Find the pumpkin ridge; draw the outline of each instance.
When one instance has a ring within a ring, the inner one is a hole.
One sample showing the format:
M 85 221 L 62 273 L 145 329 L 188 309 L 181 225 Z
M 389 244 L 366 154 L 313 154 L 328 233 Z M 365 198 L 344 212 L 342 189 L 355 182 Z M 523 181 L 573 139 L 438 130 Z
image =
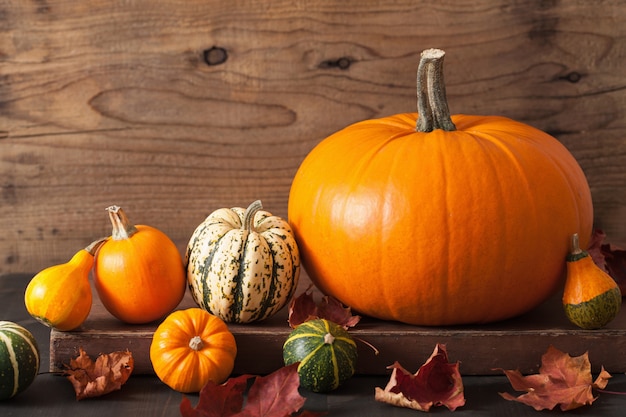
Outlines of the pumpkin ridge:
M 38 348 L 33 341 L 28 333 L 26 329 L 22 329 L 17 326 L 12 326 L 11 330 L 7 328 L 2 329 L 6 331 L 9 330 L 13 334 L 21 338 L 25 343 L 29 345 L 30 349 L 33 351 L 38 351 Z M 37 357 L 36 367 L 39 368 L 39 357 Z
M 277 236 L 282 239 L 283 242 L 286 242 L 283 236 L 281 236 L 275 233 L 267 232 L 262 235 L 264 236 L 269 248 L 271 258 L 272 266 L 271 278 L 269 287 L 265 295 L 260 302 L 260 307 L 257 316 L 265 318 L 268 310 L 273 310 L 276 305 L 276 295 L 278 290 L 279 274 L 279 269 L 285 270 L 285 264 L 280 264 L 277 260 L 277 254 L 281 252 L 275 246 L 276 244 L 271 237 L 275 237 Z M 272 236 L 267 236 L 268 233 Z M 291 294 L 291 289 L 288 290 Z M 293 273 L 292 276 L 296 276 Z M 293 284 L 291 288 L 294 288 Z M 288 298 L 290 298 L 289 294 Z
M 40 361 L 39 354 L 39 350 L 35 340 L 31 333 L 25 328 L 15 323 L 7 321 L 0 321 L 0 400 L 11 398 L 28 387 L 34 380 L 39 370 Z
M 9 397 L 11 397 L 17 394 L 17 391 L 19 387 L 19 378 L 20 374 L 19 369 L 19 365 L 17 362 L 17 357 L 12 345 L 11 339 L 0 332 L 0 341 L 3 342 L 4 346 L 6 349 L 9 360 L 10 361 L 13 373 L 13 390 Z
M 498 178 L 501 174 L 501 165 L 500 160 L 506 158 L 506 167 L 513 167 L 517 174 L 517 178 L 524 186 L 524 194 L 532 195 L 530 185 L 528 179 L 519 159 L 510 148 L 509 142 L 504 143 L 496 138 L 492 133 L 482 131 L 469 133 L 476 143 L 485 148 L 486 142 L 492 147 L 496 148 L 498 152 L 491 152 L 485 151 L 483 154 L 489 162 L 488 168 L 494 178 Z M 498 230 L 502 233 L 493 238 L 500 239 L 507 242 L 513 240 L 509 235 L 513 232 L 510 227 L 502 227 Z M 504 266 L 503 268 L 507 271 L 511 270 L 511 258 L 509 252 L 503 252 L 503 257 L 498 259 Z M 507 196 L 508 194 L 500 181 L 494 181 L 498 189 L 493 191 L 492 195 L 497 196 Z M 492 285 L 495 293 L 506 293 L 505 282 L 501 280 Z M 498 207 L 497 211 L 506 211 L 506 203 L 503 198 L 492 198 L 493 204 L 497 201 Z M 527 221 L 532 219 L 532 228 L 536 227 L 537 212 L 534 211 L 526 216 Z M 479 253 L 468 254 L 468 258 L 472 259 L 476 259 L 482 255 Z M 483 320 L 488 321 L 489 317 L 484 315 Z M 520 183 L 518 183 L 515 188 L 521 188 Z M 535 208 L 534 204 L 531 208 Z M 487 314 L 491 313 L 489 310 Z
M 202 299 L 196 300 L 204 309 L 208 311 L 210 302 L 213 296 L 212 292 L 209 286 L 209 281 L 207 278 L 210 272 L 212 263 L 216 253 L 220 250 L 220 243 L 224 238 L 227 234 L 223 234 L 210 246 L 211 250 L 205 259 L 204 258 L 203 267 L 201 273 Z M 195 291 L 191 291 L 193 298 L 198 298 Z
M 320 343 L 320 344 L 310 351 L 306 356 L 301 359 L 297 369 L 299 371 L 308 365 L 311 358 L 315 356 L 319 351 L 321 351 L 324 346 L 325 345 Z
M 333 381 L 332 388 L 334 389 L 338 387 L 338 383 L 340 376 L 340 371 L 338 362 L 337 357 L 337 353 L 335 349 L 335 341 L 331 342 L 333 343 L 327 344 L 327 349 L 329 349 L 332 363 L 333 371 Z M 324 346 L 326 345 L 321 345 Z
M 238 243 L 238 249 L 236 250 L 239 254 L 238 259 L 233 258 L 230 262 L 236 262 L 237 266 L 237 271 L 233 277 L 234 285 L 231 290 L 230 299 L 223 293 L 216 296 L 226 300 L 227 300 L 230 306 L 225 314 L 225 319 L 230 322 L 239 322 L 239 315 L 243 307 L 243 285 L 241 277 L 245 267 L 244 263 L 249 232 L 244 229 L 237 229 L 226 234 L 241 232 L 240 238 L 230 240 Z M 220 248 L 216 253 L 221 252 L 224 248 Z M 218 279 L 223 280 L 223 276 L 218 276 Z M 229 248 L 230 251 L 235 249 Z
M 246 262 L 249 254 L 249 250 L 250 245 L 258 244 L 254 251 L 256 253 L 261 247 L 260 239 L 250 239 L 251 233 L 258 234 L 253 229 L 242 229 L 242 238 L 241 249 L 237 252 L 239 253 L 237 274 L 235 280 L 235 286 L 233 290 L 233 303 L 235 306 L 236 314 L 230 309 L 231 316 L 228 321 L 241 322 L 239 315 L 242 311 L 252 311 L 249 321 L 255 321 L 259 316 L 259 312 L 257 308 L 250 309 L 250 306 L 245 304 L 251 301 L 250 295 L 244 297 L 244 282 L 248 283 L 247 276 L 252 274 L 251 267 Z

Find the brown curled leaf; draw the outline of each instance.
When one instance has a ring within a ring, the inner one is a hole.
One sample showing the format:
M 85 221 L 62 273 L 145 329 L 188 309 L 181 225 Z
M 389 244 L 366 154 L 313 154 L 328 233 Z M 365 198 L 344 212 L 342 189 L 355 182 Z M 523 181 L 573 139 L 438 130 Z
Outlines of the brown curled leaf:
M 611 375 L 603 369 L 595 381 L 592 381 L 591 366 L 587 353 L 574 357 L 555 348 L 551 345 L 542 357 L 542 363 L 538 374 L 524 376 L 518 370 L 503 370 L 514 390 L 527 392 L 516 397 L 508 393 L 499 393 L 503 398 L 507 400 L 520 402 L 532 407 L 536 410 L 553 409 L 558 405 L 563 412 L 592 404 L 595 400 L 592 389 L 604 389 Z
M 88 398 L 101 396 L 116 390 L 121 389 L 122 385 L 129 379 L 134 367 L 134 360 L 130 351 L 119 351 L 100 355 L 95 362 L 90 358 L 82 348 L 79 348 L 79 355 L 76 359 L 71 359 L 64 374 L 73 385 L 76 395 L 77 400 Z

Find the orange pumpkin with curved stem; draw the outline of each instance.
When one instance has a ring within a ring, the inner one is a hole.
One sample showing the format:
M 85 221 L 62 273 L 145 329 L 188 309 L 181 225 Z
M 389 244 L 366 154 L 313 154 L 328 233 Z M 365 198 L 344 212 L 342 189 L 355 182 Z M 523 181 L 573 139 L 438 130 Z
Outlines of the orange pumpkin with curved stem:
M 182 258 L 175 244 L 162 231 L 150 226 L 132 224 L 119 206 L 112 206 L 107 208 L 112 224 L 112 236 L 98 249 L 94 266 L 94 284 L 103 305 L 110 313 L 123 322 L 136 324 L 147 323 L 161 318 L 174 309 L 182 300 L 186 287 L 186 278 Z
M 305 270 L 319 289 L 363 314 L 383 319 L 422 325 L 444 325 L 491 322 L 522 314 L 544 301 L 562 285 L 564 276 L 564 258 L 568 252 L 569 236 L 580 230 L 581 245 L 588 244 L 593 220 L 591 194 L 583 171 L 568 150 L 553 137 L 528 125 L 504 117 L 456 115 L 450 116 L 443 81 L 443 51 L 430 50 L 423 52 L 418 71 L 418 114 L 403 114 L 356 123 L 328 137 L 315 147 L 304 160 L 294 178 L 289 198 L 288 217 L 296 238 Z
M 179 310 L 172 313 L 158 326 L 154 334 L 150 348 L 150 358 L 155 372 L 160 379 L 173 389 L 182 392 L 198 392 L 209 380 L 219 384 L 225 381 L 232 372 L 237 351 L 235 338 L 221 319 L 200 308 L 191 308 L 186 310 Z

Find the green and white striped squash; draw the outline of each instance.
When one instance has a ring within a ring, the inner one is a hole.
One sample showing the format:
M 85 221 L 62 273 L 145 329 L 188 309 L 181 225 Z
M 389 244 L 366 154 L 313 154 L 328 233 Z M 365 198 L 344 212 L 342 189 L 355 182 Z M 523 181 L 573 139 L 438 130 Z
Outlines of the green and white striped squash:
M 209 215 L 195 230 L 188 244 L 185 259 L 189 287 L 194 300 L 198 306 L 230 323 L 248 323 L 265 319 L 273 315 L 286 305 L 292 297 L 298 282 L 300 271 L 300 260 L 298 248 L 289 224 L 281 218 L 263 210 L 260 201 L 255 201 L 245 210 L 239 207 L 218 209 Z
M 354 340 L 346 330 L 341 326 L 325 319 L 314 319 L 302 323 L 291 332 L 283 346 L 283 357 L 285 365 L 290 365 L 299 361 L 298 370 L 301 386 L 313 392 L 328 392 L 337 388 L 354 375 L 357 358 L 357 348 Z
M 32 334 L 25 328 L 15 323 L 8 321 L 0 321 L 0 400 L 6 400 L 16 395 L 24 390 L 32 384 L 39 370 L 40 358 L 39 349 L 36 341 Z

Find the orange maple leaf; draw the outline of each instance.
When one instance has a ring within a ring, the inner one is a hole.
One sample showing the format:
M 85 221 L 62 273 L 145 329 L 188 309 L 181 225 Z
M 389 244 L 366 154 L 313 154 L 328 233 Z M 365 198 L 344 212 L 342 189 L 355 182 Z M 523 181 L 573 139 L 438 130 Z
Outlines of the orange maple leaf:
M 508 393 L 499 393 L 503 398 L 512 401 L 517 401 L 533 407 L 535 410 L 552 409 L 558 405 L 563 412 L 591 404 L 597 399 L 593 395 L 592 388 L 605 389 L 611 376 L 603 367 L 596 380 L 592 381 L 591 367 L 587 352 L 580 356 L 574 357 L 555 348 L 551 345 L 542 357 L 542 364 L 539 370 L 539 374 L 524 376 L 517 370 L 503 370 L 515 391 L 526 391 L 526 393 L 516 397 Z
M 133 370 L 134 366 L 134 361 L 131 352 L 115 352 L 100 355 L 95 362 L 90 358 L 82 348 L 79 348 L 79 357 L 70 360 L 70 364 L 65 366 L 68 368 L 64 373 L 72 384 L 75 391 L 77 400 L 104 395 L 115 390 L 119 390 L 129 377 Z

